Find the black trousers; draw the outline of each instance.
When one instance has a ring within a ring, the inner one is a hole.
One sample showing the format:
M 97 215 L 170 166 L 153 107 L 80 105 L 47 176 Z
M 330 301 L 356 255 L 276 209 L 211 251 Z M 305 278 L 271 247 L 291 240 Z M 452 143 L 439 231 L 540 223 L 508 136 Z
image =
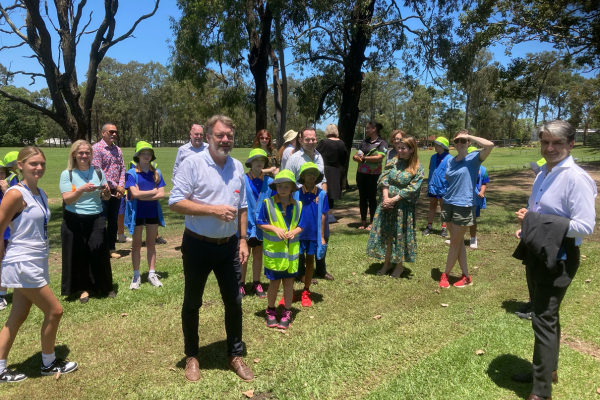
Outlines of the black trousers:
M 66 296 L 79 292 L 95 290 L 102 294 L 106 294 L 113 290 L 112 275 L 110 256 L 107 244 L 107 234 L 104 215 L 100 214 L 94 215 L 84 215 L 74 213 L 64 210 L 64 217 L 61 227 L 62 257 L 62 276 L 61 295 Z
M 109 200 L 106 201 L 102 200 L 103 209 L 105 218 L 107 222 L 108 245 L 108 249 L 112 251 L 116 249 L 116 243 L 118 227 L 118 214 L 120 206 L 121 200 L 111 196 Z
M 325 276 L 327 272 L 326 267 L 326 252 L 324 256 L 321 260 L 316 259 L 315 255 L 315 274 L 321 277 Z M 301 253 L 299 257 L 298 270 L 298 276 L 299 278 L 305 275 L 305 255 Z M 328 242 L 330 237 L 325 237 L 326 244 Z
M 531 298 L 533 309 L 532 325 L 535 336 L 533 358 L 533 386 L 532 393 L 544 397 L 550 397 L 552 392 L 552 372 L 558 369 L 558 362 L 561 331 L 559 316 L 559 309 L 566 292 L 579 267 L 580 257 L 580 248 L 574 245 L 574 239 L 566 239 L 573 240 L 573 245 L 567 246 L 567 260 L 557 262 L 557 273 L 550 273 L 544 263 L 532 254 L 525 260 L 528 285 L 531 291 Z
M 366 221 L 367 213 L 367 207 L 370 215 L 370 221 L 373 222 L 375 213 L 377 206 L 377 182 L 381 174 L 366 174 L 357 172 L 356 177 L 357 186 L 359 193 L 359 204 L 361 219 L 362 221 Z
M 239 289 L 239 282 L 241 278 L 241 266 L 239 260 L 239 239 L 235 236 L 226 243 L 222 244 L 211 243 L 197 239 L 184 232 L 181 247 L 185 280 L 184 295 L 184 300 L 181 313 L 185 353 L 187 357 L 193 357 L 198 355 L 199 343 L 199 311 L 202 305 L 202 298 L 207 278 L 212 270 L 215 274 L 225 308 L 225 327 L 227 338 L 227 350 L 228 356 L 242 356 L 243 351 L 242 338 L 242 301 Z

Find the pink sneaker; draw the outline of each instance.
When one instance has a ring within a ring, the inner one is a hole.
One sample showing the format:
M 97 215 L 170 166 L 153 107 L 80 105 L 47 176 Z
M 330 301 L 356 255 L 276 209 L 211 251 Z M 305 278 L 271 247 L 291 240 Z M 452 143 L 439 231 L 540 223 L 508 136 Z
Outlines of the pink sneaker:
M 448 280 L 448 276 L 446 273 L 442 273 L 439 286 L 441 288 L 449 288 L 450 285 Z
M 473 282 L 471 276 L 468 276 L 468 277 L 463 274 L 458 282 L 454 283 L 453 286 L 458 288 L 468 286 L 473 284 Z

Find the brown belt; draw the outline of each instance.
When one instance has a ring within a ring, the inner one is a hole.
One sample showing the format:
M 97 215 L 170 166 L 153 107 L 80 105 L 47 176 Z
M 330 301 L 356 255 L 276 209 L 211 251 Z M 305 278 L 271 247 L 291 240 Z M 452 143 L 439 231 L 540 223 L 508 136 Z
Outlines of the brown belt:
M 222 244 L 227 243 L 234 235 L 230 237 L 220 238 L 213 238 L 201 235 L 198 234 L 194 232 L 187 228 L 186 227 L 184 233 L 185 233 L 199 240 L 204 241 L 211 243 Z

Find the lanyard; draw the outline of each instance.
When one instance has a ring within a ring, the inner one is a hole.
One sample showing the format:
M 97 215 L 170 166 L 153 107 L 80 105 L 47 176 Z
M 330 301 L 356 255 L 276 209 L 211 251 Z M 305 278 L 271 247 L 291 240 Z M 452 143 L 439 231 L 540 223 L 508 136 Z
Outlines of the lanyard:
M 48 245 L 48 237 L 47 233 L 48 219 L 48 214 L 49 210 L 48 210 L 43 198 L 42 192 L 40 189 L 40 195 L 41 205 L 37 198 L 33 195 L 32 191 L 29 189 L 27 185 L 22 182 L 20 184 L 29 191 L 39 207 L 41 208 L 44 215 L 44 238 L 46 242 L 47 247 Z

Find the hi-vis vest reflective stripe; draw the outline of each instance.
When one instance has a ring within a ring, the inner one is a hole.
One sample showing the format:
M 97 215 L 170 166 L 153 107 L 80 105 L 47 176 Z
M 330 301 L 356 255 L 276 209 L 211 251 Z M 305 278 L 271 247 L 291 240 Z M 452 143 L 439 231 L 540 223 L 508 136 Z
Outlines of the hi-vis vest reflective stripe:
M 299 248 L 299 234 L 292 239 L 281 239 L 276 235 L 271 232 L 263 231 L 263 261 L 265 268 L 277 271 L 286 271 L 290 273 L 296 273 L 298 270 Z M 270 225 L 286 230 L 288 231 L 283 215 L 275 205 L 272 197 L 264 200 L 267 206 Z M 290 226 L 289 231 L 294 230 L 298 225 L 302 208 L 301 202 L 293 200 L 295 204 L 293 208 L 292 220 Z
M 13 178 L 17 176 L 17 174 L 13 172 L 11 172 L 9 176 L 5 179 L 6 182 L 10 184 L 10 182 L 11 182 Z

